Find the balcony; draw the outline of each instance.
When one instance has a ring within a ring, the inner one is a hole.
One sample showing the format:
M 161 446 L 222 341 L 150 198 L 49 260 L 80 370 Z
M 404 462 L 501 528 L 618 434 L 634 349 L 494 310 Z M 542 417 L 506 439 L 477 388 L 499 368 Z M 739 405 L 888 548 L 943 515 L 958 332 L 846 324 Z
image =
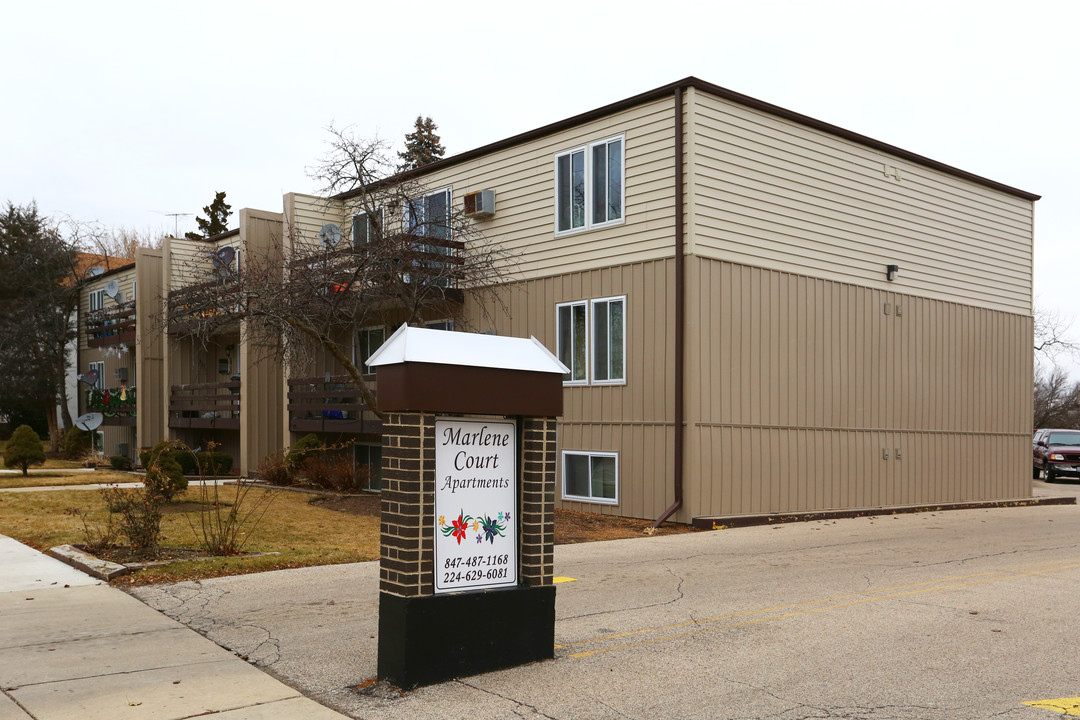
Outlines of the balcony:
M 133 301 L 127 301 L 118 304 L 112 308 L 104 308 L 92 311 L 87 316 L 85 322 L 85 328 L 88 346 L 94 348 L 122 344 L 134 345 L 136 333 L 135 305 Z
M 109 388 L 92 388 L 87 391 L 86 398 L 86 407 L 88 412 L 100 412 L 104 417 L 102 424 L 107 425 L 134 426 L 136 422 L 136 387 L 121 386 Z
M 288 380 L 288 409 L 290 420 L 290 430 L 296 432 L 313 432 L 367 434 L 378 435 L 382 430 L 381 420 L 369 410 L 350 375 L 292 378 Z M 364 375 L 366 386 L 375 392 L 375 375 Z
M 192 284 L 170 291 L 167 299 L 168 334 L 175 334 L 187 332 L 200 323 L 204 323 L 209 320 L 217 324 L 225 325 L 239 318 L 241 313 L 240 288 L 235 282 L 224 286 L 220 280 Z
M 169 428 L 223 429 L 240 429 L 240 421 L 241 381 L 238 379 L 226 382 L 173 385 L 171 388 L 169 410 Z

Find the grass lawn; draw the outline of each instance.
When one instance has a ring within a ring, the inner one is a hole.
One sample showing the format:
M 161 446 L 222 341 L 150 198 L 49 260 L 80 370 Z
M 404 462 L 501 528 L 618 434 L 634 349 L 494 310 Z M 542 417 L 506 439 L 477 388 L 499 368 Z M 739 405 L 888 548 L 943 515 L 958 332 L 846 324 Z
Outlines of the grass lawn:
M 113 581 L 117 584 L 140 584 L 186 580 L 308 566 L 375 560 L 379 557 L 379 519 L 377 515 L 352 515 L 318 507 L 319 495 L 250 489 L 249 503 L 265 492 L 274 492 L 274 497 L 265 516 L 251 535 L 243 550 L 253 552 L 275 552 L 279 555 L 222 557 L 205 560 L 178 560 L 159 567 L 148 568 Z M 78 544 L 86 540 L 81 520 L 71 509 L 78 508 L 85 512 L 91 522 L 102 523 L 108 513 L 99 493 L 73 490 L 41 493 L 0 493 L 0 533 L 43 551 L 58 544 Z M 200 488 L 194 487 L 174 501 L 166 510 L 161 545 L 168 547 L 200 547 L 195 533 L 200 526 Z M 224 486 L 219 490 L 221 500 L 232 503 L 237 486 Z
M 0 489 L 11 488 L 77 485 L 136 482 L 140 481 L 140 476 L 128 473 L 103 471 L 79 472 L 32 473 L 26 476 L 19 474 L 0 474 Z

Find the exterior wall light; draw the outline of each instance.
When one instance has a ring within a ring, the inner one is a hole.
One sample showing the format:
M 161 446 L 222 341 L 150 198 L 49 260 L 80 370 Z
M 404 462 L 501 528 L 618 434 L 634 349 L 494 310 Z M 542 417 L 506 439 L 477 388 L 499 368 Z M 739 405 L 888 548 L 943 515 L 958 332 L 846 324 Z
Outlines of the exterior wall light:
M 899 266 L 894 264 L 889 264 L 886 268 L 887 280 L 891 282 L 896 278 L 899 272 Z

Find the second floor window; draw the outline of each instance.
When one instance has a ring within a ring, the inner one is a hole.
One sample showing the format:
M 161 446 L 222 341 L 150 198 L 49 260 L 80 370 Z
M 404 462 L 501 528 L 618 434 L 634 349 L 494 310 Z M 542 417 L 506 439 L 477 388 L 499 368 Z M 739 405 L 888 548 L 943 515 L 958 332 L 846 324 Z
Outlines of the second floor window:
M 91 312 L 101 310 L 104 305 L 104 289 L 92 291 L 89 294 L 89 309 Z
M 563 233 L 603 226 L 623 221 L 624 210 L 624 138 L 619 136 L 600 141 L 559 154 L 556 158 L 556 232 Z
M 564 378 L 564 384 L 573 385 L 600 384 L 626 384 L 625 354 L 626 295 L 558 304 L 556 321 L 557 331 L 557 358 L 571 370 Z
M 446 240 L 450 240 L 450 218 L 451 190 L 447 188 L 418 197 L 410 198 L 406 206 L 405 225 L 409 232 L 416 235 Z
M 372 213 L 362 212 L 355 215 L 352 221 L 352 237 L 353 245 L 358 247 L 376 240 L 380 235 L 382 227 L 383 217 L 382 208 L 378 208 Z

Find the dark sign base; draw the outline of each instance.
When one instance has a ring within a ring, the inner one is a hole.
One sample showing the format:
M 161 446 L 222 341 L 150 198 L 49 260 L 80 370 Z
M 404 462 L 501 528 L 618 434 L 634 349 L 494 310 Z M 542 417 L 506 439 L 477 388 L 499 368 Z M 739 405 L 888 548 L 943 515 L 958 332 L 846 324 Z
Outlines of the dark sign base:
M 380 592 L 378 654 L 378 679 L 404 689 L 431 684 L 459 677 L 516 666 L 554 657 L 555 586 L 529 587 L 524 586 L 489 591 L 406 598 Z

